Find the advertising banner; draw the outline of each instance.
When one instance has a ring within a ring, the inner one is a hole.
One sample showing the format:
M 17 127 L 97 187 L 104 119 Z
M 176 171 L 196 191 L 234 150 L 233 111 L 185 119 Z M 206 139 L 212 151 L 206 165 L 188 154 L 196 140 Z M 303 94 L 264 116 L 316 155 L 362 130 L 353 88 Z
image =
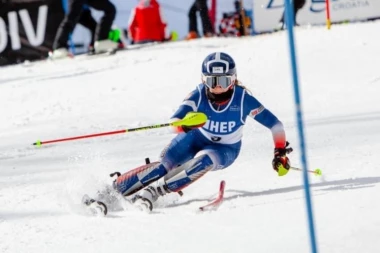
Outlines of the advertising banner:
M 380 0 L 330 0 L 330 4 L 331 22 L 358 21 L 376 18 L 380 18 Z M 253 0 L 253 7 L 254 29 L 256 33 L 273 31 L 278 25 L 284 10 L 284 0 Z M 301 25 L 305 25 L 309 24 L 314 25 L 321 25 L 326 23 L 326 11 L 325 7 L 326 5 L 325 0 L 306 0 L 306 2 L 302 9 L 298 11 L 296 22 Z
M 58 27 L 64 16 L 64 12 L 62 6 L 62 0 L 0 0 L 0 66 L 24 61 L 25 60 L 34 60 L 46 58 L 52 47 L 55 35 Z

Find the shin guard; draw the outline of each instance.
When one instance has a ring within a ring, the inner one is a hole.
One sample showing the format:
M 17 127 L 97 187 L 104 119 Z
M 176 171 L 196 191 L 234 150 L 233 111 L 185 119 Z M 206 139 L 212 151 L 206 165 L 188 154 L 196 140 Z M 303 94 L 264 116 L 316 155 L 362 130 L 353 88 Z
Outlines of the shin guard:
M 147 186 L 151 183 L 158 180 L 162 177 L 167 174 L 166 168 L 162 164 L 158 162 L 154 162 L 139 167 L 130 171 L 129 171 L 118 177 L 114 183 L 114 187 L 124 196 L 128 196 L 134 193 Z
M 166 185 L 169 190 L 173 192 L 177 192 L 186 187 L 201 177 L 207 172 L 213 168 L 213 163 L 208 155 L 202 155 L 191 160 L 176 168 L 176 171 L 180 171 L 178 173 L 165 178 Z

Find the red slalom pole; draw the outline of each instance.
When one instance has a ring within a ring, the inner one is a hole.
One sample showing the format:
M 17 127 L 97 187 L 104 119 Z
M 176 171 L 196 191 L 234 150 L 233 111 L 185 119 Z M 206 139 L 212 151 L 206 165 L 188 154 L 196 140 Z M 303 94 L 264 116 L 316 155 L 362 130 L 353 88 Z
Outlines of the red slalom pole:
M 118 131 L 106 132 L 102 133 L 86 135 L 73 137 L 67 138 L 58 139 L 46 141 L 38 141 L 32 144 L 33 145 L 40 146 L 45 144 L 61 142 L 75 140 L 88 138 L 102 136 L 116 134 L 124 133 L 127 131 L 125 130 L 120 130 Z
M 44 141 L 39 140 L 31 145 L 41 146 L 45 144 L 62 142 L 67 141 L 82 139 L 102 136 L 109 135 L 125 133 L 130 132 L 147 130 L 151 129 L 160 128 L 171 126 L 187 126 L 191 127 L 205 124 L 207 120 L 207 116 L 203 113 L 199 112 L 190 112 L 181 120 L 175 121 L 175 122 L 160 124 L 145 126 L 136 128 L 132 128 L 121 130 L 92 134 L 73 137 Z
M 99 133 L 95 134 L 85 135 L 73 137 L 59 139 L 44 141 L 38 141 L 32 144 L 33 145 L 40 146 L 45 144 L 61 142 L 75 140 L 89 138 L 102 136 L 109 135 L 119 134 L 129 132 L 145 130 L 156 128 L 166 127 L 172 125 L 172 123 L 165 123 L 167 124 L 162 124 L 135 128 L 120 130 L 108 132 Z
M 330 29 L 331 28 L 331 24 L 330 11 L 330 0 L 326 0 L 326 21 L 327 29 Z

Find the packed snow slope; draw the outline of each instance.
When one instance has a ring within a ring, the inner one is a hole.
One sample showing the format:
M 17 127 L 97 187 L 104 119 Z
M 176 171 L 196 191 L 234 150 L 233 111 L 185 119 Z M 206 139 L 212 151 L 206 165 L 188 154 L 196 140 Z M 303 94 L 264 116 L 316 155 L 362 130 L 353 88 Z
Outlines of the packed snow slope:
M 290 157 L 293 166 L 301 167 L 298 135 L 286 31 L 275 34 L 243 38 L 213 38 L 159 45 L 121 52 L 113 56 L 71 59 L 5 67 L 0 70 L 0 252 L 56 253 L 79 252 L 123 253 L 128 252 L 159 252 L 172 253 L 217 252 L 304 253 L 310 251 L 303 185 L 302 173 L 293 170 L 286 177 L 278 177 L 271 167 L 273 143 L 270 131 L 251 119 L 247 119 L 241 153 L 234 165 L 222 171 L 211 172 L 186 189 L 182 198 L 174 194 L 161 199 L 153 213 L 147 215 L 127 206 L 124 211 L 112 212 L 106 217 L 90 217 L 80 203 L 83 193 L 92 194 L 112 181 L 108 174 L 115 171 L 124 172 L 143 164 L 146 157 L 156 160 L 164 146 L 175 136 L 165 129 L 159 129 L 53 144 L 40 147 L 32 146 L 32 142 L 117 130 L 167 122 L 180 103 L 200 81 L 201 62 L 206 55 L 215 51 L 223 51 L 233 56 L 237 65 L 238 77 L 266 107 L 284 123 L 288 139 L 294 149 Z M 380 170 L 378 158 L 380 149 L 380 56 L 380 22 L 335 26 L 329 31 L 323 27 L 295 29 L 309 169 L 321 168 L 324 174 L 321 179 L 310 175 L 312 199 L 318 247 L 320 252 L 337 253 L 380 253 L 378 240 L 380 223 Z M 197 208 L 216 196 L 220 180 L 226 180 L 225 203 L 216 211 L 199 213 Z

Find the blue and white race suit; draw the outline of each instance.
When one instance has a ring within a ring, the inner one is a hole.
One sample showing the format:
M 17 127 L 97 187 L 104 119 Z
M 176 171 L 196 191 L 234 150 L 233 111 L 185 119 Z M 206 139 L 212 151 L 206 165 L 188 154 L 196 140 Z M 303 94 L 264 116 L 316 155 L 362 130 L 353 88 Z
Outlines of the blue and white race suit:
M 243 130 L 247 116 L 249 116 L 271 130 L 276 147 L 285 147 L 285 134 L 282 123 L 254 97 L 248 93 L 246 89 L 241 86 L 236 85 L 231 99 L 226 104 L 216 106 L 212 104 L 206 95 L 206 86 L 200 83 L 195 90 L 190 93 L 172 117 L 172 119 L 182 119 L 189 112 L 202 112 L 206 114 L 208 119 L 204 126 L 186 133 L 180 133 L 175 137 L 164 151 L 161 160 L 162 164 L 169 170 L 201 154 L 207 153 L 210 157 L 214 165 L 213 170 L 222 169 L 231 165 L 239 155 Z

